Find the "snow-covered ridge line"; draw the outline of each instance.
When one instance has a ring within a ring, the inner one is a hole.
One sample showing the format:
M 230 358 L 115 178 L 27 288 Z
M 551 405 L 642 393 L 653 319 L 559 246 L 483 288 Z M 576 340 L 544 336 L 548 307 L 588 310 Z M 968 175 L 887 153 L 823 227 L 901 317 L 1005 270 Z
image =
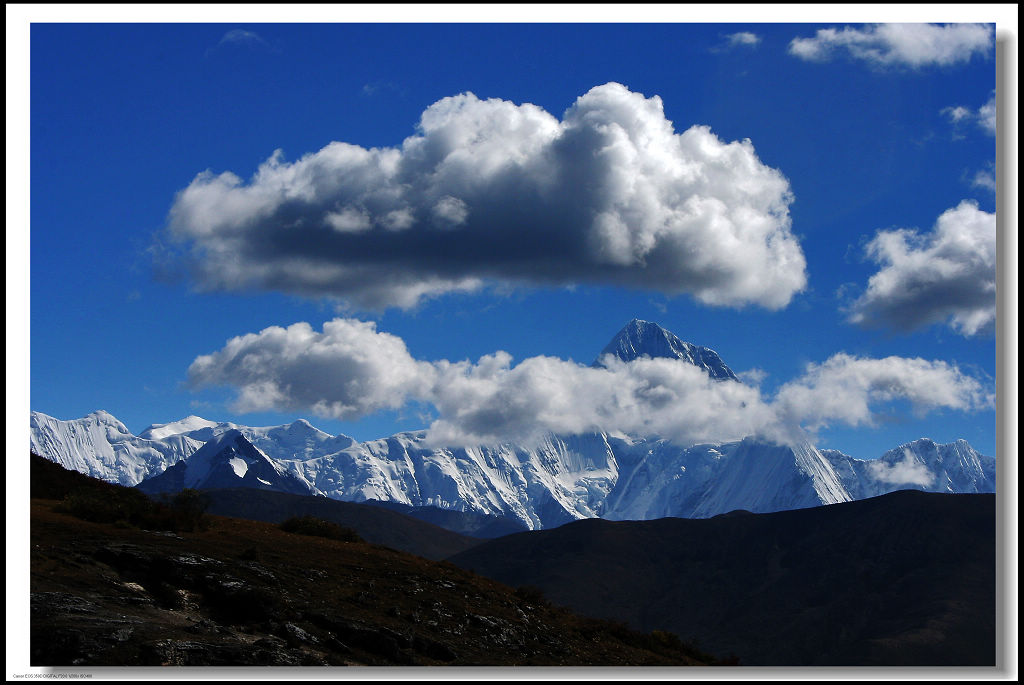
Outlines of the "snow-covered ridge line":
M 148 440 L 159 440 L 170 436 L 199 430 L 203 428 L 211 428 L 219 424 L 194 415 L 191 415 L 178 421 L 166 424 L 154 424 L 149 427 L 139 434 L 139 437 Z
M 157 477 L 182 460 L 188 468 L 173 472 L 185 487 L 247 486 L 321 495 L 348 501 L 380 500 L 514 517 L 532 529 L 550 527 L 581 518 L 648 519 L 667 516 L 708 517 L 738 509 L 768 512 L 860 499 L 906 488 L 943 492 L 995 492 L 995 459 L 978 454 L 962 439 L 943 446 L 925 438 L 895 448 L 875 460 L 859 460 L 834 450 L 818 450 L 813 445 L 782 446 L 749 439 L 727 444 L 682 446 L 663 440 L 618 437 L 600 433 L 549 437 L 536 445 L 497 444 L 438 448 L 426 446 L 424 432 L 408 432 L 360 443 L 345 435 L 332 436 L 303 420 L 280 426 L 254 428 L 193 417 L 148 428 L 144 437 L 132 435 L 123 424 L 107 412 L 96 412 L 77 420 L 63 421 L 32 411 L 32 450 L 68 468 L 129 486 Z M 165 487 L 170 477 L 153 486 Z
M 204 441 L 189 437 L 186 433 L 168 434 L 158 439 L 149 439 L 133 435 L 120 421 L 106 411 L 96 411 L 78 420 L 63 421 L 34 410 L 31 414 L 31 450 L 67 468 L 97 478 L 126 485 L 134 485 L 153 474 L 160 473 L 181 459 L 185 459 L 201 447 Z

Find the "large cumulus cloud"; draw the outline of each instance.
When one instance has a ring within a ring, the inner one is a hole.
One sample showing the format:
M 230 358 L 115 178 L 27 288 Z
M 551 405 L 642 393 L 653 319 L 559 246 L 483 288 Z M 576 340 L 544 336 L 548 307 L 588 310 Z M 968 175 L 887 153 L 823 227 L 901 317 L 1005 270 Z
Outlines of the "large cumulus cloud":
M 303 322 L 286 328 L 277 327 L 232 339 L 219 351 L 197 358 L 188 372 L 194 386 L 221 385 L 237 389 L 236 410 L 306 409 L 320 416 L 349 419 L 412 402 L 430 404 L 437 412 L 427 438 L 437 445 L 461 445 L 485 442 L 528 441 L 546 433 L 579 433 L 599 430 L 636 435 L 657 435 L 688 444 L 727 441 L 753 435 L 785 443 L 832 424 L 871 425 L 877 410 L 896 400 L 906 400 L 920 413 L 938 409 L 971 410 L 992 406 L 992 395 L 978 381 L 945 362 L 903 358 L 867 359 L 838 354 L 819 365 L 810 365 L 804 375 L 784 385 L 774 397 L 764 397 L 759 389 L 737 381 L 716 381 L 696 367 L 680 360 L 641 358 L 627 363 L 607 356 L 604 367 L 590 367 L 551 357 L 532 357 L 515 364 L 509 354 L 500 351 L 472 361 L 422 361 L 414 359 L 399 338 L 376 330 L 372 323 L 335 318 L 319 333 Z
M 234 337 L 219 351 L 196 358 L 189 368 L 190 381 L 198 385 L 228 385 L 239 389 L 233 407 L 242 413 L 269 410 L 308 410 L 319 416 L 343 419 L 355 419 L 382 409 L 397 409 L 404 405 L 411 395 L 424 395 L 433 383 L 433 365 L 413 360 L 402 339 L 376 330 L 375 323 L 346 319 L 335 319 L 324 324 L 322 332 L 314 331 L 308 323 L 300 322 L 286 328 L 274 326 L 260 332 Z
M 617 83 L 607 83 L 578 98 L 560 120 L 536 106 L 463 94 L 436 101 L 421 115 L 417 133 L 395 148 L 366 148 L 337 141 L 290 164 L 275 152 L 247 182 L 232 172 L 199 174 L 175 199 L 167 227 L 172 238 L 183 246 L 197 285 L 207 289 L 266 289 L 337 298 L 365 308 L 410 307 L 426 296 L 480 288 L 489 283 L 520 285 L 612 284 L 692 296 L 711 305 L 782 307 L 806 285 L 804 254 L 790 229 L 791 190 L 784 175 L 760 162 L 749 140 L 725 143 L 703 125 L 676 134 L 658 96 L 648 98 Z
M 867 255 L 882 266 L 880 270 L 870 277 L 866 290 L 851 306 L 850 321 L 866 326 L 888 326 L 904 332 L 945 321 L 954 329 L 966 337 L 993 330 L 996 314 L 996 215 L 979 209 L 974 201 L 964 200 L 957 206 L 946 211 L 938 218 L 932 231 L 924 234 L 914 229 L 880 230 L 867 246 Z
M 789 53 L 807 61 L 827 61 L 842 53 L 877 66 L 904 66 L 914 68 L 933 66 L 945 66 L 968 61 L 976 54 L 986 57 L 994 51 L 994 36 L 990 24 L 956 24 L 890 23 L 871 25 L 861 28 L 852 27 L 819 29 L 813 37 L 793 39 L 789 46 Z

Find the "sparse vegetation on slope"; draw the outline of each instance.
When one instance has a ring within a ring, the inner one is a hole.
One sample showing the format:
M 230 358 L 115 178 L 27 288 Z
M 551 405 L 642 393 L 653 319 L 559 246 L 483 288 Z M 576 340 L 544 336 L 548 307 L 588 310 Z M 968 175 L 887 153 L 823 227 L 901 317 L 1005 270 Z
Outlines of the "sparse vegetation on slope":
M 362 538 L 354 531 L 331 522 L 312 516 L 292 517 L 279 524 L 280 529 L 289 533 L 325 538 L 345 542 L 363 542 Z
M 208 665 L 692 665 L 715 663 L 714 659 L 681 642 L 636 632 L 616 623 L 581 617 L 534 597 L 522 598 L 511 588 L 444 562 L 434 562 L 376 545 L 286 533 L 274 524 L 211 516 L 207 529 L 172 533 L 84 520 L 58 511 L 54 490 L 40 487 L 50 498 L 33 500 L 31 523 L 31 663 L 35 666 Z
M 208 519 L 204 514 L 206 506 L 200 491 L 185 489 L 178 493 L 153 499 L 138 490 L 96 480 L 80 474 L 67 471 L 60 466 L 35 455 L 31 455 L 32 463 L 30 478 L 33 497 L 42 497 L 61 500 L 55 510 L 88 521 L 172 532 L 197 530 L 207 525 Z
M 324 497 L 306 496 L 246 488 L 203 490 L 203 496 L 209 504 L 208 513 L 278 524 L 291 517 L 312 516 L 354 530 L 367 542 L 383 545 L 430 559 L 441 560 L 480 543 L 481 539 L 466 536 L 385 508 L 364 503 L 340 501 Z

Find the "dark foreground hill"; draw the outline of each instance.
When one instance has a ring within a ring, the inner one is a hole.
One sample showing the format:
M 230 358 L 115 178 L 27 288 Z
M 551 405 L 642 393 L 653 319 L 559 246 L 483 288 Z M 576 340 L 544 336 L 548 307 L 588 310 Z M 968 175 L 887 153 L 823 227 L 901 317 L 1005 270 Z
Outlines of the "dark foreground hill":
M 188 497 L 175 500 L 172 506 L 149 507 L 142 492 L 93 481 L 33 458 L 31 521 L 31 666 L 203 665 L 700 665 L 714 660 L 666 633 L 640 634 L 619 623 L 583 618 L 550 605 L 530 589 L 515 590 L 462 569 L 376 545 L 288 533 L 273 524 L 206 515 L 196 519 Z M 146 528 L 134 522 L 164 522 L 178 532 Z M 84 520 L 93 515 L 99 519 L 115 518 L 113 523 Z
M 202 504 L 206 513 L 278 524 L 291 517 L 314 516 L 354 530 L 366 541 L 436 560 L 441 560 L 483 542 L 482 538 L 468 536 L 389 508 L 368 504 L 337 501 L 332 499 L 249 488 L 227 488 L 201 491 Z M 126 489 L 64 468 L 48 460 L 32 455 L 31 477 L 34 496 L 61 500 L 70 490 L 86 490 L 96 492 L 101 496 L 119 491 L 127 495 Z M 161 495 L 149 494 L 159 499 Z
M 483 542 L 480 538 L 470 537 L 383 507 L 360 503 L 346 502 L 325 498 L 243 488 L 204 490 L 201 494 L 207 504 L 206 511 L 211 514 L 274 523 L 279 523 L 294 516 L 314 516 L 353 529 L 366 541 L 436 560 L 441 560 Z
M 693 640 L 712 653 L 735 654 L 743 665 L 982 665 L 995 664 L 995 495 L 940 494 L 902 491 L 875 498 L 815 508 L 767 514 L 736 513 L 703 520 L 669 519 L 641 522 L 581 521 L 550 530 L 513 535 L 483 544 L 451 558 L 451 562 L 509 584 L 537 586 L 554 602 L 592 616 L 614 617 L 642 630 L 664 629 Z
M 428 506 L 412 506 L 397 502 L 374 500 L 368 500 L 363 504 L 392 510 L 409 517 L 418 519 L 457 533 L 470 537 L 476 540 L 495 538 L 528 530 L 523 523 L 511 517 L 460 511 Z

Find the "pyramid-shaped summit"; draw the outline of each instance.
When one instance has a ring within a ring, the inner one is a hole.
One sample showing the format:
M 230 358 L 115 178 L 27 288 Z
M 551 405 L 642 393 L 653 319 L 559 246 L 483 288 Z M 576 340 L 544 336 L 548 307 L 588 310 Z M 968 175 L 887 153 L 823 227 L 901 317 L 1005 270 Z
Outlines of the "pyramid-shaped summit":
M 164 472 L 141 481 L 136 487 L 150 495 L 179 491 L 183 488 L 207 489 L 245 487 L 307 495 L 313 492 L 309 485 L 277 463 L 256 447 L 238 429 L 232 429 L 212 438 L 188 458 L 168 468 Z
M 715 351 L 683 341 L 677 336 L 654 323 L 638 319 L 634 319 L 621 329 L 606 347 L 602 351 L 592 366 L 603 366 L 601 360 L 609 354 L 627 362 L 643 357 L 680 359 L 703 369 L 713 378 L 720 380 L 738 380 L 736 374 L 726 365 Z

